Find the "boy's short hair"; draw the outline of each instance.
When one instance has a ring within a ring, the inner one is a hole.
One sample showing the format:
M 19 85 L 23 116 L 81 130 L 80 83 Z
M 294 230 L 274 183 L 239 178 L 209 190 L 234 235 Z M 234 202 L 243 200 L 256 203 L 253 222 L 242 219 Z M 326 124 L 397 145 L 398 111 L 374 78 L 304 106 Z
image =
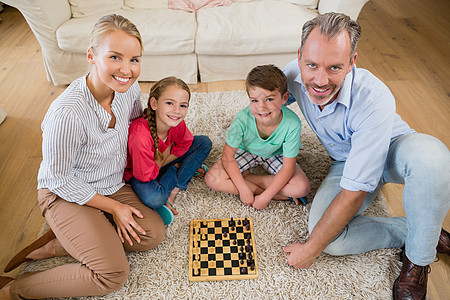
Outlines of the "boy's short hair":
M 287 92 L 287 78 L 285 74 L 277 67 L 273 65 L 262 65 L 253 68 L 248 74 L 246 80 L 246 86 L 247 94 L 250 87 L 259 87 L 271 91 L 278 90 L 282 96 Z

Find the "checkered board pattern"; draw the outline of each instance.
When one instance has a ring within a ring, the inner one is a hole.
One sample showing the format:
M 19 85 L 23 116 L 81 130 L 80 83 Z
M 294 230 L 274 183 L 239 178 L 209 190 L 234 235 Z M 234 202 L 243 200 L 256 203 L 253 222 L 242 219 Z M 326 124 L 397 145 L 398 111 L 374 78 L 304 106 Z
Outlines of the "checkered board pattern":
M 234 219 L 226 219 L 192 220 L 190 226 L 189 269 L 189 281 L 239 280 L 244 279 L 253 279 L 258 277 L 258 273 L 255 243 L 252 220 L 247 218 L 238 218 Z

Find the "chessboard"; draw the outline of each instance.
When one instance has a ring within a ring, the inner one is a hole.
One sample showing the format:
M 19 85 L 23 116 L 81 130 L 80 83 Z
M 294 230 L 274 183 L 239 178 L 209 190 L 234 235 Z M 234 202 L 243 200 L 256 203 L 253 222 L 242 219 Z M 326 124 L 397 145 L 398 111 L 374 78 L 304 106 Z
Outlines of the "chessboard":
M 253 279 L 258 277 L 258 273 L 256 251 L 252 220 L 247 218 L 232 218 L 228 219 L 192 220 L 190 226 L 189 269 L 189 281 L 239 280 L 244 279 Z

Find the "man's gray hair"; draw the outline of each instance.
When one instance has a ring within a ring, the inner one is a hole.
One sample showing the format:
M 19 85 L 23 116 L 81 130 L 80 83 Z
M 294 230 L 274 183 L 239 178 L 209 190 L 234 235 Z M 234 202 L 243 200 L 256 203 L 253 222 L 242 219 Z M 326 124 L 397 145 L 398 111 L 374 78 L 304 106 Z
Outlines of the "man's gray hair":
M 350 38 L 351 46 L 351 57 L 353 57 L 356 49 L 357 44 L 361 36 L 361 28 L 359 24 L 348 16 L 341 13 L 337 13 L 332 12 L 321 15 L 319 15 L 313 19 L 303 24 L 300 50 L 300 54 L 302 53 L 304 44 L 305 44 L 307 38 L 314 28 L 319 27 L 320 32 L 325 35 L 327 35 L 330 39 L 335 36 L 339 34 L 344 30 L 347 30 Z

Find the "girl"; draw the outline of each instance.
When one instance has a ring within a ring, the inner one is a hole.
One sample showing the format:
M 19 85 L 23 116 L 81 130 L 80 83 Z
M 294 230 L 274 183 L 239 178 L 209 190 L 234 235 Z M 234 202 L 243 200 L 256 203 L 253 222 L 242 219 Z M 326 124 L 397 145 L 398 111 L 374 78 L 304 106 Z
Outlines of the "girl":
M 196 174 L 202 176 L 207 170 L 206 166 L 202 164 L 210 152 L 212 144 L 208 136 L 192 136 L 184 121 L 189 104 L 190 96 L 190 90 L 186 83 L 176 77 L 167 77 L 154 84 L 151 88 L 147 107 L 144 111 L 144 116 L 131 124 L 129 130 L 127 167 L 124 174 L 125 180 L 130 182 L 134 190 L 144 204 L 158 212 L 166 225 L 172 223 L 174 216 L 178 213 L 173 206 L 175 197 L 180 189 L 185 190 L 191 178 Z
M 43 137 L 43 156 L 38 177 L 38 202 L 51 230 L 16 255 L 5 268 L 5 272 L 11 271 L 25 261 L 65 255 L 72 255 L 78 262 L 60 266 L 45 271 L 26 274 L 14 280 L 7 277 L 0 277 L 0 299 L 33 299 L 103 295 L 119 289 L 126 282 L 130 268 L 124 251 L 144 251 L 155 247 L 161 243 L 164 237 L 164 224 L 155 211 L 143 205 L 130 186 L 123 183 L 123 171 L 126 165 L 128 124 L 141 115 L 140 90 L 137 79 L 140 73 L 140 59 L 142 51 L 141 38 L 136 26 L 122 16 L 109 15 L 100 19 L 93 28 L 87 59 L 92 67 L 89 74 L 74 81 L 51 105 L 42 123 Z

